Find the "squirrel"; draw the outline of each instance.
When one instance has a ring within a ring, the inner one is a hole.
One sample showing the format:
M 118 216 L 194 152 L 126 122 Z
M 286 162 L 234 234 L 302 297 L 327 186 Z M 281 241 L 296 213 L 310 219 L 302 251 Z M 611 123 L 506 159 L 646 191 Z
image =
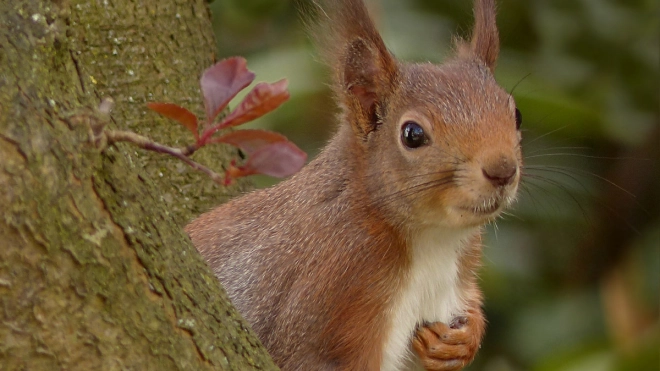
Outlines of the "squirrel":
M 460 370 L 472 361 L 484 336 L 485 322 L 476 274 L 480 264 L 482 229 L 514 201 L 521 173 L 521 115 L 512 96 L 497 84 L 493 75 L 499 50 L 495 0 L 476 0 L 474 6 L 475 23 L 469 40 L 456 40 L 456 54 L 443 64 L 399 62 L 388 50 L 361 0 L 329 0 L 321 13 L 327 25 L 319 32 L 334 78 L 333 90 L 341 110 L 338 131 L 318 156 L 293 177 L 273 187 L 248 193 L 198 217 L 184 229 L 223 285 L 234 305 L 250 324 L 281 370 L 407 370 L 421 367 L 427 370 Z

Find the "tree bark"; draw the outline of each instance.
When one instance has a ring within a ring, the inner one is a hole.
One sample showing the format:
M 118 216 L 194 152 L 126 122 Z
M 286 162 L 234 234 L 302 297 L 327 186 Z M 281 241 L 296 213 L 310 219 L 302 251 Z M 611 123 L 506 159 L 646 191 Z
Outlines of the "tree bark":
M 159 2 L 122 0 L 69 1 L 15 0 L 0 3 L 0 112 L 0 370 L 162 370 L 271 369 L 276 368 L 242 318 L 233 309 L 219 284 L 180 228 L 191 216 L 216 203 L 224 191 L 178 162 L 144 153 L 126 145 L 98 149 L 90 139 L 90 123 L 103 119 L 94 110 L 103 96 L 113 97 L 117 103 L 110 126 L 133 130 L 172 145 L 187 137 L 184 130 L 146 111 L 145 101 L 171 101 L 202 112 L 197 78 L 214 61 L 214 43 L 205 1 L 164 0 Z M 216 149 L 199 155 L 226 162 L 232 152 Z

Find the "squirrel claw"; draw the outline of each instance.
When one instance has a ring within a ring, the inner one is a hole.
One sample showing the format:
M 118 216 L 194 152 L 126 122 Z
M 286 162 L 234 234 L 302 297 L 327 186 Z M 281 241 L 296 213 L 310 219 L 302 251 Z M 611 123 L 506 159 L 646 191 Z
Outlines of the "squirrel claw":
M 430 371 L 456 371 L 461 369 L 470 363 L 473 359 L 479 347 L 480 337 L 479 331 L 474 331 L 475 324 L 466 317 L 457 317 L 451 321 L 449 325 L 441 322 L 437 322 L 421 325 L 418 329 L 413 341 L 413 347 L 419 357 L 424 368 Z

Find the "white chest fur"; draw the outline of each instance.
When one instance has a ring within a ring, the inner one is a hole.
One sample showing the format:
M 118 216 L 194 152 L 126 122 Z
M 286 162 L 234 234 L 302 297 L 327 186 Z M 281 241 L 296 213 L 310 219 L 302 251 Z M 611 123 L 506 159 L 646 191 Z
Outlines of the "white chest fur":
M 471 229 L 459 231 L 437 228 L 431 228 L 423 231 L 412 239 L 412 258 L 409 272 L 402 282 L 401 289 L 394 297 L 389 315 L 390 329 L 383 351 L 382 371 L 397 371 L 407 369 L 413 356 L 410 345 L 413 332 L 418 323 L 439 321 L 447 323 L 464 310 L 464 301 L 457 287 L 458 260 L 466 240 L 475 230 Z

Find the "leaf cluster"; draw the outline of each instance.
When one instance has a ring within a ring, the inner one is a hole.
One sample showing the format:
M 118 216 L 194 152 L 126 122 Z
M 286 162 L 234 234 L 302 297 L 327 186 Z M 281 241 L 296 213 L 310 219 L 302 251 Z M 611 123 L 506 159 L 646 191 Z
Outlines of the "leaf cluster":
M 221 130 L 238 126 L 258 118 L 274 110 L 289 99 L 288 84 L 286 78 L 271 84 L 263 82 L 256 85 L 236 107 L 219 121 L 215 122 L 217 117 L 237 94 L 253 82 L 255 74 L 247 69 L 246 59 L 239 57 L 232 57 L 221 61 L 204 71 L 200 81 L 205 106 L 206 120 L 200 120 L 190 110 L 172 103 L 149 103 L 148 107 L 162 115 L 179 122 L 193 134 L 195 142 L 188 146 L 181 154 L 187 157 L 199 149 L 210 144 L 224 143 L 237 147 L 249 157 L 244 164 L 237 166 L 235 159 L 225 173 L 223 184 L 228 185 L 233 179 L 255 174 L 263 174 L 281 178 L 292 175 L 301 169 L 306 160 L 307 155 L 283 135 L 266 130 L 254 129 L 247 129 L 218 134 Z M 159 152 L 170 153 L 160 149 Z

